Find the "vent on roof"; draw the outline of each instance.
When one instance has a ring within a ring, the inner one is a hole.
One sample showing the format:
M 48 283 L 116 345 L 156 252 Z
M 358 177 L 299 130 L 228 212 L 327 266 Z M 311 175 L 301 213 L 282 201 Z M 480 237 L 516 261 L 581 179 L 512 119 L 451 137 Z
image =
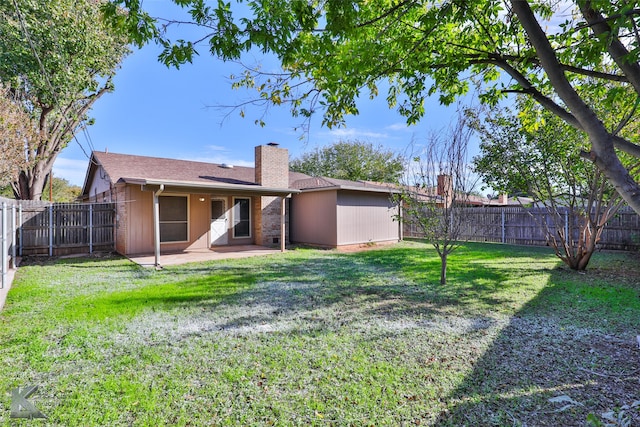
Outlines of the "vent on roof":
M 234 166 L 230 164 L 224 163 L 219 166 L 222 168 L 229 169 L 233 169 Z
M 274 142 L 270 142 L 266 145 L 270 146 L 275 147 L 279 146 L 279 143 Z

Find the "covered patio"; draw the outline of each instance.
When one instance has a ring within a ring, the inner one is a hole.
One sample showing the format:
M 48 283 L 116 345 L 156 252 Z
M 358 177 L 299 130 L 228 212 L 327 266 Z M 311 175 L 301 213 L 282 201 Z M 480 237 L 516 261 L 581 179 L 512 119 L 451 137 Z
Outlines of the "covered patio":
M 282 251 L 278 248 L 272 248 L 256 245 L 243 245 L 239 246 L 227 246 L 213 247 L 210 249 L 196 249 L 170 253 L 162 254 L 162 266 L 177 265 L 195 262 L 201 262 L 217 260 L 243 258 L 276 254 Z M 145 267 L 156 267 L 156 258 L 155 254 L 147 254 L 143 255 L 134 255 L 127 257 L 133 262 Z

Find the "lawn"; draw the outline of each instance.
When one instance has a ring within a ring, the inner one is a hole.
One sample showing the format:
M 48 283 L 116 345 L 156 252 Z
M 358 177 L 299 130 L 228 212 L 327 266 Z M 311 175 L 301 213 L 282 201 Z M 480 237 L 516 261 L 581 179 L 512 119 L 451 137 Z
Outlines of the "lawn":
M 640 331 L 640 265 L 637 254 L 597 253 L 585 274 L 564 269 L 548 249 L 469 243 L 451 256 L 447 286 L 439 286 L 439 263 L 434 251 L 420 242 L 405 242 L 395 246 L 354 253 L 300 249 L 265 257 L 168 267 L 161 271 L 143 268 L 118 257 L 69 259 L 47 262 L 32 260 L 20 268 L 0 319 L 0 415 L 0 425 L 33 425 L 37 422 L 9 419 L 10 390 L 32 383 L 40 387 L 29 400 L 49 418 L 37 425 L 316 425 L 559 426 L 606 425 L 610 418 L 640 426 L 640 352 L 636 338 Z

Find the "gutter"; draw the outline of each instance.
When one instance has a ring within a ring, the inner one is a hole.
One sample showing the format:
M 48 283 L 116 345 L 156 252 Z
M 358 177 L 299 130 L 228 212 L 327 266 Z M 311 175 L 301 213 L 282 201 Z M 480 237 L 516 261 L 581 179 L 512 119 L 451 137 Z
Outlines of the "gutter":
M 132 184 L 141 185 L 142 191 L 155 191 L 161 186 L 165 188 L 170 187 L 175 187 L 183 189 L 205 190 L 216 191 L 226 191 L 236 193 L 247 193 L 278 196 L 286 196 L 290 194 L 296 194 L 301 192 L 300 190 L 285 188 L 265 187 L 255 184 L 237 184 L 207 183 L 192 181 L 178 181 L 154 180 L 131 178 L 121 178 L 121 182 L 128 184 Z

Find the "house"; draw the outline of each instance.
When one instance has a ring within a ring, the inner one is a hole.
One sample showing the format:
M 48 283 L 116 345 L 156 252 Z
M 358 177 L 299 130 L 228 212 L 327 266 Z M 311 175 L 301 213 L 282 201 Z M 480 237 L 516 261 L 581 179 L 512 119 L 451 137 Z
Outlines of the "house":
M 391 189 L 387 186 L 368 183 L 317 178 L 289 171 L 288 151 L 274 143 L 255 147 L 255 168 L 229 165 L 101 152 L 92 153 L 80 199 L 86 202 L 114 202 L 116 206 L 116 251 L 124 255 L 155 254 L 158 265 L 160 254 L 220 246 L 253 244 L 265 246 L 279 246 L 283 250 L 288 242 L 328 247 L 400 240 L 402 236 L 397 217 L 398 209 L 390 200 Z

